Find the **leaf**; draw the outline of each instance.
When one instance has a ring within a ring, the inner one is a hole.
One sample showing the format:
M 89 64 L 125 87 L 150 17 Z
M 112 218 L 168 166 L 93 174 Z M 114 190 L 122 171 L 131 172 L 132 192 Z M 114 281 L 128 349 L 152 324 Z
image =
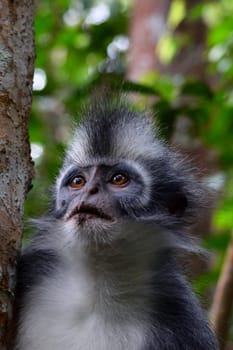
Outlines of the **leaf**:
M 198 96 L 209 99 L 213 98 L 214 95 L 209 85 L 206 83 L 202 81 L 189 81 L 185 82 L 181 89 L 181 94 L 191 95 Z

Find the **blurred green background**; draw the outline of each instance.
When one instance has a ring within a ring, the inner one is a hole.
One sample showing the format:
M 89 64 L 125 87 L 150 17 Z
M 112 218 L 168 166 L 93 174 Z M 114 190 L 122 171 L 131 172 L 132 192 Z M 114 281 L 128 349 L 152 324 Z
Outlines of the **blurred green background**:
M 78 120 L 79 110 L 92 90 L 106 81 L 113 89 L 133 93 L 138 104 L 142 106 L 146 105 L 154 112 L 163 137 L 167 139 L 201 168 L 204 180 L 218 192 L 218 198 L 215 209 L 199 227 L 204 246 L 213 250 L 213 259 L 210 271 L 198 277 L 195 283 L 196 290 L 203 295 L 207 291 L 211 291 L 217 280 L 233 226 L 233 0 L 205 1 L 186 1 L 182 0 L 164 1 L 166 8 L 160 8 L 154 13 L 158 21 L 164 20 L 165 25 L 158 29 L 155 25 L 156 38 L 152 45 L 152 58 L 154 65 L 145 65 L 143 72 L 137 72 L 137 54 L 139 64 L 144 59 L 140 54 L 140 38 L 132 29 L 142 25 L 141 20 L 144 14 L 139 17 L 137 11 L 138 1 L 128 0 L 59 0 L 55 1 L 39 0 L 37 7 L 35 25 L 37 59 L 35 64 L 34 95 L 30 124 L 30 138 L 32 146 L 32 154 L 36 170 L 36 175 L 25 205 L 26 218 L 41 216 L 49 204 L 50 189 L 55 180 L 63 155 L 66 144 L 69 140 L 74 122 Z M 138 46 L 136 61 L 131 58 Z M 121 83 L 126 77 L 127 83 Z M 143 26 L 138 29 L 143 33 Z

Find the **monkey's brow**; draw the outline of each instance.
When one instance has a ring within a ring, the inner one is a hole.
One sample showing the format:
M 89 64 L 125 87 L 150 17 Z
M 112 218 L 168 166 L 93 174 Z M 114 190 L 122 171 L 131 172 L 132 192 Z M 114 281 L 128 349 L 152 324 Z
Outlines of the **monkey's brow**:
M 103 161 L 101 162 L 97 160 L 92 162 L 87 164 L 88 163 L 82 164 L 77 164 L 77 168 L 79 168 L 83 170 L 89 170 L 87 169 L 95 167 L 102 168 L 100 167 L 104 168 L 113 167 L 118 165 L 122 162 L 117 161 L 119 162 L 113 161 L 115 162 L 109 161 Z
M 71 167 L 64 175 L 64 179 L 62 183 L 74 176 L 78 174 L 79 173 L 87 172 L 94 168 L 98 168 L 101 169 L 101 167 L 107 169 L 112 167 L 112 165 L 108 165 L 102 164 L 96 163 L 98 164 L 84 164 L 86 165 L 80 164 L 76 164 Z

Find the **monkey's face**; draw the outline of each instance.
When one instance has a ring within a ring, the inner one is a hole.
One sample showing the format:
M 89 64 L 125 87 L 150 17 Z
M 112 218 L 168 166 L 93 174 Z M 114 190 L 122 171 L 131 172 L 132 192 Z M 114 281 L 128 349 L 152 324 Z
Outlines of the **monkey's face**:
M 119 220 L 125 217 L 129 218 L 133 216 L 136 210 L 140 207 L 144 207 L 149 196 L 149 181 L 144 172 L 144 176 L 142 176 L 142 169 L 137 165 L 132 162 L 125 162 L 114 164 L 107 164 L 93 165 L 82 167 L 75 165 L 71 165 L 66 172 L 61 175 L 57 184 L 57 217 L 76 226 L 78 231 L 86 231 L 96 233 L 108 230 L 114 227 Z

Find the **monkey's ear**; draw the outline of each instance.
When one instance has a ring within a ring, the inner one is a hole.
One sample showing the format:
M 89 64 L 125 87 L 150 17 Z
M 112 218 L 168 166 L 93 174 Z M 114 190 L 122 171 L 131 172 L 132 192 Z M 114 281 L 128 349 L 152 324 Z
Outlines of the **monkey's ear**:
M 163 199 L 164 203 L 168 210 L 170 214 L 180 217 L 183 215 L 188 205 L 188 201 L 186 196 L 185 195 L 185 194 L 180 191 L 175 191 L 173 192 L 167 192 L 163 194 Z

